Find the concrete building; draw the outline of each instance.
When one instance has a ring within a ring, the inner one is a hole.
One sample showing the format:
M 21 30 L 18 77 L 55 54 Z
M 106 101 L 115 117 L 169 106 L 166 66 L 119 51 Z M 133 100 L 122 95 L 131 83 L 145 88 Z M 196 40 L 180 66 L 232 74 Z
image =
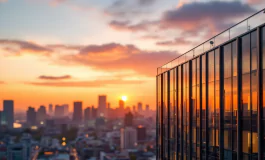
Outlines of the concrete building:
M 74 122 L 78 122 L 78 123 L 82 122 L 83 118 L 83 115 L 82 102 L 74 102 L 74 106 L 73 119 Z
M 14 118 L 14 101 L 12 100 L 4 100 L 3 103 L 3 107 L 4 111 L 3 109 L 5 116 L 6 114 L 6 121 L 8 128 L 13 128 Z
M 99 95 L 98 100 L 98 112 L 97 113 L 98 117 L 106 117 L 106 110 L 107 106 L 106 108 L 107 102 L 107 96 L 105 95 Z
M 137 132 L 135 128 L 131 127 L 124 127 L 126 128 L 121 128 L 121 149 L 134 149 L 137 145 Z

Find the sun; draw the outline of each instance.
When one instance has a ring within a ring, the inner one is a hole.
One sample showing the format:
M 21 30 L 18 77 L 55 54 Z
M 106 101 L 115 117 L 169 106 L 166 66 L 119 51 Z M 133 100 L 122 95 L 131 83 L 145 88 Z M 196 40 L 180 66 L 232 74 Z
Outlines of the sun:
M 127 100 L 127 96 L 122 96 L 122 100 L 125 101 Z

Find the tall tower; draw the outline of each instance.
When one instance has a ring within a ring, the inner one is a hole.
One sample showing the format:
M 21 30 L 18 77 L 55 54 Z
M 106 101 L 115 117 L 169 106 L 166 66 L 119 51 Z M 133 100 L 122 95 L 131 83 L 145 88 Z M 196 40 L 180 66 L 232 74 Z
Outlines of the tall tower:
M 143 111 L 142 104 L 140 101 L 138 104 L 138 113 L 141 113 Z
M 98 114 L 97 112 L 99 118 L 100 117 L 106 117 L 106 109 L 107 101 L 106 103 L 107 98 L 106 95 L 99 95 L 98 100 Z
M 53 115 L 53 105 L 51 104 L 49 104 L 49 115 Z
M 74 106 L 73 119 L 74 122 L 78 122 L 78 123 L 82 122 L 83 116 L 82 106 L 82 102 L 74 102 Z
M 14 101 L 12 100 L 5 100 L 3 101 L 4 109 L 4 113 L 6 116 L 6 120 L 8 128 L 13 128 L 14 118 Z
M 30 125 L 36 125 L 36 119 L 37 115 L 35 109 L 32 107 L 28 107 L 27 114 L 27 124 Z

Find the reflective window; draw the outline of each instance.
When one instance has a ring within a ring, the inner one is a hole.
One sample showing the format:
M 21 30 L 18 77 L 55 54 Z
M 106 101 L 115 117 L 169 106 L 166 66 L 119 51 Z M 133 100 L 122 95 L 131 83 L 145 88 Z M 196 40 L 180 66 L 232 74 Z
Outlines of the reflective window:
M 262 68 L 263 72 L 262 70 L 263 81 L 262 86 L 263 84 L 263 111 L 262 115 L 263 119 L 262 120 L 263 124 L 262 122 L 263 126 L 263 143 L 261 144 L 265 144 L 265 27 L 263 27 L 262 30 L 262 41 L 261 39 L 262 45 L 262 64 L 263 64 Z M 265 147 L 263 147 L 263 153 L 265 159 Z

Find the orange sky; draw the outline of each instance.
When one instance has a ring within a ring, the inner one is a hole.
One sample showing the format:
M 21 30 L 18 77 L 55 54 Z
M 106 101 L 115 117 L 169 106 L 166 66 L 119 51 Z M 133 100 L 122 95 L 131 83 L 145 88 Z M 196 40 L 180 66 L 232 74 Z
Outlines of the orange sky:
M 199 2 L 188 0 L 167 0 L 167 2 L 156 0 L 115 0 L 111 1 L 101 0 L 84 1 L 80 0 L 73 1 L 67 0 L 49 0 L 45 1 L 31 0 L 12 1 L 8 0 L 0 0 L 0 100 L 11 99 L 15 101 L 15 111 L 22 111 L 31 106 L 37 108 L 41 105 L 55 104 L 69 104 L 72 111 L 73 101 L 80 100 L 84 102 L 84 108 L 93 105 L 97 107 L 98 95 L 105 94 L 112 107 L 117 107 L 122 95 L 126 95 L 128 99 L 126 105 L 132 106 L 138 103 L 149 104 L 151 109 L 155 109 L 156 87 L 155 79 L 157 68 L 162 65 L 223 30 L 247 16 L 259 10 L 264 2 L 263 0 L 251 0 L 235 1 L 231 0 L 221 1 L 204 0 Z M 218 9 L 220 5 L 222 10 Z

